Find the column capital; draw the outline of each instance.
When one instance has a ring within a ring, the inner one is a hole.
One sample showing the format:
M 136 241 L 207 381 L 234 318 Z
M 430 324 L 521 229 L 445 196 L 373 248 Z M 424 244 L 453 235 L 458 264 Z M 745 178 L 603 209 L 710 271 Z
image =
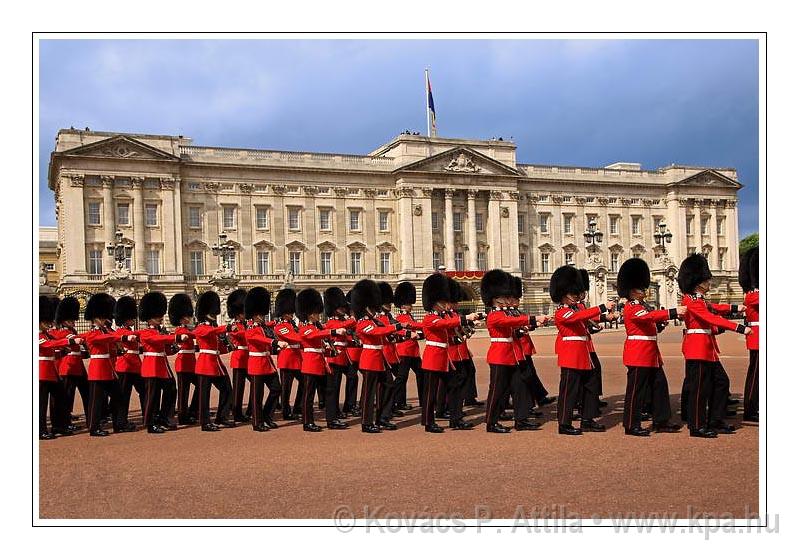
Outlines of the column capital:
M 131 176 L 131 183 L 133 188 L 137 189 L 142 188 L 143 184 L 144 184 L 145 178 L 142 176 Z
M 165 190 L 172 190 L 178 182 L 174 177 L 160 177 L 159 180 L 161 188 Z
M 415 193 L 414 189 L 410 187 L 402 187 L 396 190 L 396 192 L 398 197 L 401 198 L 406 198 L 413 197 Z
M 82 174 L 74 173 L 67 176 L 70 180 L 71 186 L 76 187 L 82 188 L 84 186 L 84 182 L 85 176 Z
M 420 189 L 423 198 L 432 198 L 434 188 L 428 188 L 424 187 Z
M 497 191 L 491 191 L 490 190 L 489 195 L 490 200 L 498 200 L 496 201 L 502 200 L 503 197 L 501 192 Z
M 472 199 L 472 200 L 476 199 L 479 193 L 479 190 L 475 189 L 467 189 L 466 192 L 465 190 L 467 199 Z
M 444 196 L 447 199 L 452 199 L 456 193 L 456 189 L 448 188 L 444 189 L 443 188 Z
M 112 187 L 114 183 L 115 177 L 114 175 L 102 175 L 101 178 L 101 182 L 102 186 L 108 188 Z
M 519 193 L 517 192 L 510 192 L 509 194 L 508 192 L 509 199 L 513 201 L 519 201 L 521 197 Z

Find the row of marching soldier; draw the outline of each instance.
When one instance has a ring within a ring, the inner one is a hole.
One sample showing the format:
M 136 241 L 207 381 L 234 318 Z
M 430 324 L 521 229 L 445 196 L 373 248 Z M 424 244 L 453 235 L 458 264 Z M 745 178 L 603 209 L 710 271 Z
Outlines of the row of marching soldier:
M 682 262 L 677 279 L 684 298 L 675 309 L 656 309 L 645 299 L 651 283 L 648 265 L 637 257 L 624 262 L 617 275 L 619 300 L 592 307 L 585 304 L 589 288 L 588 272 L 569 266 L 559 267 L 550 278 L 550 295 L 556 307 L 552 315 L 528 315 L 521 312 L 522 280 L 496 268 L 484 274 L 479 292 L 486 312 L 461 313 L 458 306 L 468 297 L 462 284 L 445 274 L 433 274 L 423 281 L 421 300 L 426 315 L 418 320 L 410 313 L 418 298 L 413 283 L 401 282 L 393 289 L 388 283 L 362 279 L 345 294 L 341 288 L 280 290 L 274 297 L 263 287 L 235 290 L 226 298 L 228 321 L 218 324 L 222 304 L 216 291 L 203 292 L 195 302 L 182 292 L 168 300 L 161 292 L 148 292 L 140 300 L 97 293 L 88 300 L 83 317 L 93 325 L 87 332 L 76 332 L 81 306 L 73 296 L 58 300 L 39 296 L 39 438 L 48 439 L 77 432 L 73 410 L 76 392 L 82 398 L 88 434 L 100 437 L 119 432 L 135 431 L 138 427 L 129 420 L 130 398 L 135 390 L 141 406 L 143 427 L 153 435 L 186 426 L 199 425 L 202 431 L 213 432 L 247 422 L 259 433 L 279 428 L 278 421 L 299 422 L 308 433 L 324 430 L 315 420 L 315 399 L 324 412 L 324 427 L 330 430 L 348 429 L 347 417 L 360 417 L 363 433 L 397 430 L 396 418 L 409 414 L 408 381 L 413 371 L 419 400 L 421 426 L 430 434 L 446 431 L 440 420 L 453 430 L 473 430 L 464 407 L 485 405 L 478 400 L 477 369 L 467 342 L 479 326 L 486 326 L 490 343 L 486 358 L 489 375 L 484 428 L 491 433 L 540 430 L 544 408 L 553 403 L 532 359 L 536 352 L 530 332 L 542 326 L 554 326 L 560 379 L 555 413 L 559 434 L 572 435 L 603 431 L 602 368 L 591 339 L 604 321 L 621 320 L 627 332 L 621 359 L 628 370 L 622 423 L 626 435 L 643 437 L 655 432 L 678 432 L 682 425 L 673 422 L 669 390 L 657 337 L 669 321 L 682 320 L 686 369 L 681 395 L 681 416 L 693 437 L 711 438 L 737 430 L 725 419 L 732 415 L 729 377 L 720 361 L 716 336 L 727 330 L 745 335 L 750 358 L 743 394 L 745 421 L 758 422 L 758 249 L 743 255 L 739 279 L 745 295 L 744 306 L 711 304 L 705 298 L 713 279 L 705 258 L 694 254 Z M 745 311 L 745 324 L 737 324 L 724 316 Z M 211 387 L 219 394 L 214 419 L 211 415 Z M 229 352 L 232 377 L 220 357 Z M 244 410 L 245 385 L 249 384 L 249 401 Z M 653 421 L 648 429 L 641 425 L 648 417 Z M 165 317 L 174 329 L 164 327 Z

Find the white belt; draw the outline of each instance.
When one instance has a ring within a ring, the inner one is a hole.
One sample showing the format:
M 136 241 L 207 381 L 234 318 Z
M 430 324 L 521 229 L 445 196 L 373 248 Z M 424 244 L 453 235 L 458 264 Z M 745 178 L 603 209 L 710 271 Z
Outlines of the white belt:
M 383 346 L 381 345 L 362 344 L 362 349 L 379 350 L 383 350 Z
M 304 347 L 303 352 L 308 353 L 323 353 L 324 351 L 323 349 L 319 348 L 305 348 Z
M 181 354 L 194 354 L 195 351 L 193 350 L 186 349 L 185 349 L 178 350 L 178 353 Z
M 340 342 L 338 341 L 333 343 L 334 346 L 347 346 L 347 343 L 345 342 Z
M 746 326 L 759 326 L 759 322 L 757 320 L 756 322 L 752 322 L 746 323 Z
M 634 335 L 633 335 L 626 336 L 628 340 L 650 341 L 657 341 L 657 336 Z
M 297 349 L 301 348 L 301 345 L 299 344 L 290 344 L 286 347 L 292 349 Z
M 82 353 L 78 351 L 74 351 L 76 352 L 70 352 L 66 355 L 71 356 L 82 356 Z
M 166 353 L 164 352 L 143 352 L 142 355 L 146 357 L 166 357 Z
M 448 344 L 443 342 L 431 341 L 426 341 L 426 346 L 431 346 L 444 348 L 448 348 Z
M 587 341 L 589 337 L 585 336 L 565 336 L 567 337 L 562 337 L 561 341 Z
M 490 341 L 490 342 L 507 343 L 512 343 L 513 339 L 512 338 L 492 337 L 491 336 Z
M 239 350 L 246 350 L 249 348 L 246 346 L 236 346 L 236 349 Z
M 90 358 L 93 359 L 110 359 L 110 354 L 93 354 L 95 355 L 90 355 Z
M 40 356 L 39 359 L 39 361 L 54 361 L 56 357 L 52 356 Z
M 219 351 L 215 350 L 205 349 L 199 349 L 199 352 L 202 353 L 206 354 L 219 355 Z
M 684 334 L 702 334 L 711 335 L 712 333 L 713 332 L 709 329 L 686 329 Z
M 267 352 L 254 352 L 252 351 L 248 353 L 250 357 L 265 357 L 269 355 L 271 355 Z
M 133 354 L 138 355 L 141 353 L 137 350 L 127 350 L 126 349 L 125 354 Z

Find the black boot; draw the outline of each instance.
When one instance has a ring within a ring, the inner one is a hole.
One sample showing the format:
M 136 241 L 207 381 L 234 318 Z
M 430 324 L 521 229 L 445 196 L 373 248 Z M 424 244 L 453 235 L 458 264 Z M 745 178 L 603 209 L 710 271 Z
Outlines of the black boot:
M 690 437 L 711 438 L 716 438 L 718 433 L 713 430 L 706 428 L 701 428 L 697 429 L 690 429 Z
M 603 425 L 593 420 L 585 420 L 581 422 L 580 427 L 582 431 L 595 432 L 602 432 L 606 431 L 606 427 Z
M 643 437 L 647 437 L 650 435 L 650 431 L 640 426 L 639 426 L 628 429 L 625 429 L 625 434 L 628 435 Z
M 511 429 L 498 423 L 494 423 L 496 424 L 487 425 L 487 432 L 492 433 L 510 433 Z
M 576 428 L 569 424 L 559 425 L 558 433 L 562 435 L 580 435 L 583 433 L 581 429 Z
M 444 429 L 440 426 L 434 423 L 435 424 L 430 424 L 425 426 L 425 431 L 429 433 L 440 433 L 444 432 Z
M 304 424 L 303 426 L 303 430 L 309 432 L 319 432 L 323 429 L 322 428 L 314 423 L 310 423 L 308 424 Z
M 348 425 L 345 423 L 339 420 L 335 420 L 327 423 L 327 428 L 329 429 L 340 430 L 347 429 Z
M 366 425 L 362 425 L 362 432 L 367 433 L 380 433 L 381 431 L 379 427 L 373 424 L 370 424 Z

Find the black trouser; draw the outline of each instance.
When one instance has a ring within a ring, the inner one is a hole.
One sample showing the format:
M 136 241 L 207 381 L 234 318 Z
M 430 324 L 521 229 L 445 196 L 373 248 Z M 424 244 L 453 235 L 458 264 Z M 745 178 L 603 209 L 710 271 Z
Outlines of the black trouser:
M 314 412 L 313 403 L 317 388 L 323 375 L 302 373 L 303 398 L 302 405 L 302 418 L 303 424 L 314 424 Z
M 685 366 L 685 376 L 682 385 L 680 401 L 681 413 L 680 411 L 681 420 L 687 423 L 689 418 L 690 384 L 691 386 L 689 372 L 688 361 L 687 359 Z
M 343 406 L 343 410 L 346 412 L 352 412 L 357 407 L 358 391 L 358 364 L 351 362 L 347 367 L 344 373 L 346 379 L 345 386 L 345 396 Z
M 410 371 L 413 368 L 418 377 L 421 366 L 421 358 L 417 357 L 412 357 L 400 356 L 398 366 L 395 373 L 394 386 L 394 406 L 397 408 L 407 406 L 407 384 Z
M 362 425 L 375 425 L 379 419 L 378 413 L 381 394 L 382 381 L 387 376 L 385 371 L 362 370 L 363 377 L 361 397 L 362 417 Z
M 210 392 L 212 384 L 219 392 L 219 399 L 216 414 L 216 424 L 226 420 L 231 406 L 231 395 L 232 389 L 230 380 L 228 376 L 224 374 L 214 376 L 197 374 L 198 384 L 197 391 L 199 394 L 198 400 L 199 414 L 199 418 L 201 425 L 206 425 L 210 423 Z
M 526 356 L 524 364 L 529 369 L 528 388 L 532 403 L 539 404 L 547 397 L 548 393 L 541 380 L 539 377 L 533 361 L 532 356 Z
M 326 406 L 326 402 L 325 397 L 327 384 L 329 380 L 327 376 L 323 376 L 316 382 L 316 391 L 318 403 L 320 409 L 324 409 Z
M 560 425 L 571 425 L 572 419 L 572 413 L 579 399 L 582 399 L 582 419 L 587 421 L 599 416 L 597 385 L 597 377 L 593 374 L 593 370 L 584 370 L 562 367 L 559 387 L 558 406 L 558 420 Z
M 465 384 L 464 395 L 465 401 L 470 402 L 476 401 L 478 397 L 476 377 L 476 367 L 472 358 L 471 357 L 463 361 L 463 366 L 465 369 Z
M 521 421 L 527 418 L 530 408 L 530 402 L 528 396 L 528 390 L 521 375 L 519 366 L 490 364 L 490 372 L 489 393 L 487 397 L 487 403 L 486 418 L 487 428 L 498 423 L 500 415 L 505 408 L 505 403 L 509 395 L 513 395 L 514 416 L 516 421 Z
M 719 362 L 715 362 L 699 360 L 686 360 L 686 371 L 688 383 L 687 414 L 689 424 L 692 429 L 697 429 L 716 426 L 723 421 L 727 403 L 729 384 L 727 375 Z
M 444 388 L 445 400 L 451 423 L 456 423 L 464 418 L 463 406 L 465 378 L 463 369 L 457 367 L 446 372 L 427 370 L 425 374 L 425 400 L 423 405 L 421 421 L 422 425 L 428 426 L 435 423 L 435 412 L 437 396 L 440 386 Z
M 109 400 L 113 423 L 113 427 L 118 429 L 123 427 L 122 408 L 122 395 L 120 386 L 117 380 L 106 380 L 104 381 L 89 381 L 91 405 L 88 417 L 88 423 L 90 431 L 100 430 L 101 422 L 105 416 L 104 411 Z
M 598 399 L 599 399 L 599 396 L 603 394 L 602 377 L 602 366 L 597 353 L 593 351 L 590 355 L 593 366 L 594 375 L 597 379 L 596 383 Z
M 253 426 L 257 426 L 263 422 L 272 421 L 275 408 L 282 389 L 278 373 L 266 375 L 250 375 L 250 399 L 252 415 L 252 422 Z M 266 403 L 262 405 L 265 385 L 269 391 L 267 398 Z
M 141 413 L 144 415 L 146 407 L 147 393 L 145 386 L 145 381 L 139 373 L 129 372 L 118 372 L 120 388 L 122 395 L 122 419 L 124 423 L 128 422 L 132 389 L 135 388 L 139 399 Z M 144 426 L 148 424 L 143 420 Z
M 627 430 L 636 427 L 641 427 L 641 415 L 646 404 L 651 406 L 654 427 L 665 423 L 671 418 L 671 407 L 669 399 L 668 383 L 662 367 L 650 367 L 628 366 L 627 383 L 624 405 L 623 420 L 623 425 Z
M 171 423 L 175 412 L 176 391 L 175 381 L 171 378 L 148 377 L 143 379 L 146 387 L 147 395 L 145 403 L 143 423 L 148 427 L 156 425 L 156 414 L 163 423 Z
M 247 374 L 247 370 L 244 368 L 233 368 L 233 380 L 232 384 L 233 390 L 233 413 L 235 419 L 241 419 L 243 415 L 242 413 L 245 385 L 246 380 L 252 383 L 252 378 Z M 248 402 L 247 414 L 251 414 L 251 406 Z
M 293 413 L 299 415 L 302 407 L 303 389 L 302 377 L 299 370 L 283 369 L 280 371 L 282 386 L 282 392 L 281 399 L 284 417 L 288 416 Z M 293 380 L 297 380 L 298 385 L 293 408 L 291 405 L 291 393 Z
M 394 400 L 395 390 L 394 383 L 395 375 L 399 368 L 399 363 L 389 365 L 390 368 L 381 379 L 379 391 L 380 397 L 379 401 L 380 411 L 380 420 L 387 422 L 391 420 L 394 407 Z
M 744 417 L 752 416 L 758 413 L 759 409 L 759 350 L 749 350 L 750 358 L 745 383 L 743 396 L 744 404 Z
M 49 404 L 51 425 L 54 430 L 60 430 L 65 429 L 68 424 L 68 413 L 66 410 L 66 396 L 63 387 L 59 381 L 47 381 L 39 380 L 39 428 L 40 434 L 47 432 L 47 412 Z
M 199 397 L 197 375 L 192 372 L 176 372 L 177 382 L 177 403 L 178 417 L 180 422 L 185 423 L 192 416 L 197 417 L 198 413 L 197 409 Z M 195 386 L 195 388 L 190 405 L 189 401 L 189 393 L 191 384 Z
M 342 377 L 348 370 L 348 366 L 342 365 L 330 364 L 331 374 L 326 376 L 325 383 L 325 398 L 324 398 L 326 414 L 325 415 L 328 423 L 338 419 L 341 409 L 339 403 Z
M 88 416 L 91 403 L 88 378 L 84 375 L 68 375 L 61 378 L 63 383 L 65 394 L 65 410 L 67 415 L 67 419 L 71 424 L 71 417 L 74 407 L 74 400 L 76 388 L 81 397 L 84 413 L 88 424 Z

